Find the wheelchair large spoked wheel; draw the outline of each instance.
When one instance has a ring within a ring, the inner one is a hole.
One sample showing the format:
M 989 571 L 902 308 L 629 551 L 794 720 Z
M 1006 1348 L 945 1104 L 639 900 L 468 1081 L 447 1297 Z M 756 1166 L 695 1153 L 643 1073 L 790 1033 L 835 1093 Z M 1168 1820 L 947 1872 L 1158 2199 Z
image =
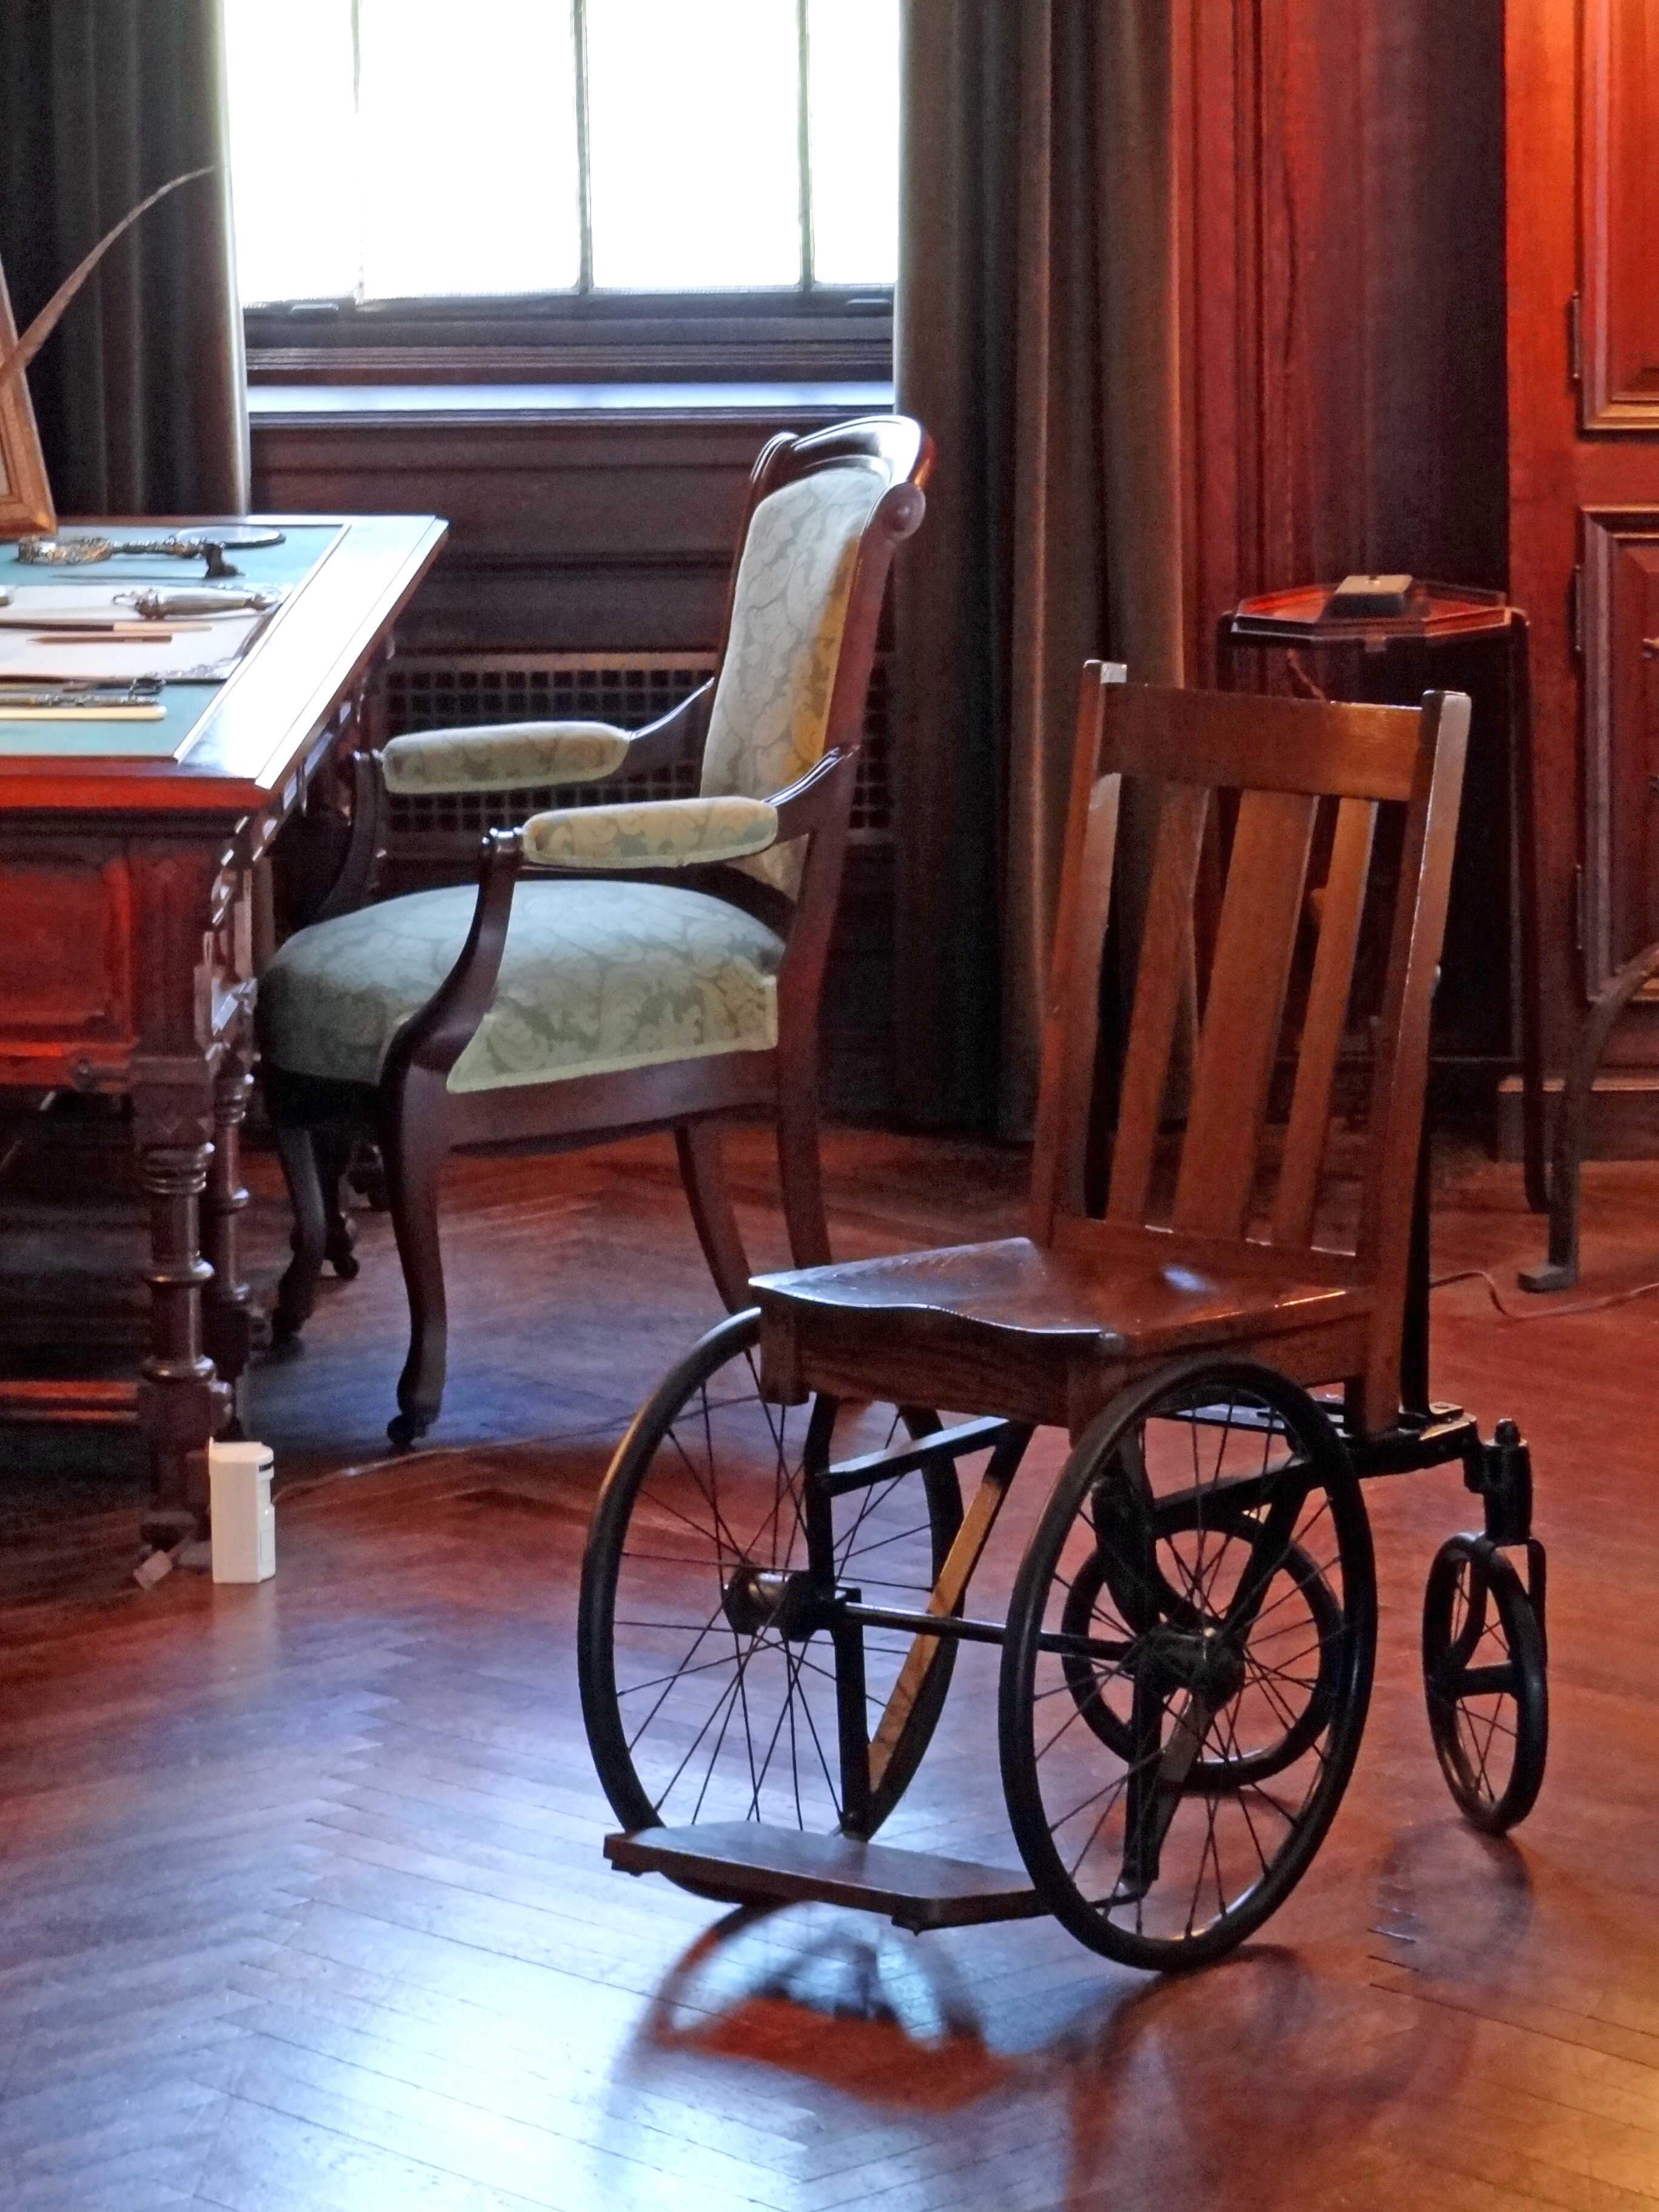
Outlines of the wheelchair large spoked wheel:
M 1176 1970 L 1213 1960 L 1248 1936 L 1280 1905 L 1310 1863 L 1345 1791 L 1364 1728 L 1376 1647 L 1376 1590 L 1370 1535 L 1357 1478 L 1328 1418 L 1301 1389 L 1256 1362 L 1217 1358 L 1186 1362 L 1122 1393 L 1080 1437 L 1030 1540 L 1011 1601 L 1001 1676 L 1000 1727 L 1004 1790 L 1020 1851 L 1043 1903 L 1090 1948 L 1133 1966 Z
M 1443 1545 L 1431 1571 L 1425 1599 L 1423 1639 L 1425 1690 L 1431 1731 L 1443 1775 L 1455 1802 L 1474 1825 L 1490 1833 L 1504 1833 L 1530 1812 L 1541 1784 L 1547 1748 L 1547 1688 L 1542 1634 L 1532 1601 L 1512 1564 L 1489 1538 L 1461 1534 Z
M 584 1718 L 602 1786 L 624 1828 L 753 1820 L 818 1832 L 873 1833 L 913 1777 L 945 1699 L 956 1647 L 947 1638 L 928 1638 L 894 1698 L 913 1640 L 901 1632 L 836 1631 L 834 1598 L 854 1588 L 870 1606 L 924 1607 L 963 1517 L 959 1483 L 951 1461 L 871 1482 L 856 1463 L 938 1425 L 933 1414 L 876 1405 L 781 1404 L 760 1389 L 757 1313 L 737 1315 L 709 1333 L 642 1407 L 606 1479 L 585 1551 L 579 1620 L 579 1669 Z M 873 1782 L 867 1802 L 849 1814 L 842 1796 L 843 1729 L 863 1729 Z

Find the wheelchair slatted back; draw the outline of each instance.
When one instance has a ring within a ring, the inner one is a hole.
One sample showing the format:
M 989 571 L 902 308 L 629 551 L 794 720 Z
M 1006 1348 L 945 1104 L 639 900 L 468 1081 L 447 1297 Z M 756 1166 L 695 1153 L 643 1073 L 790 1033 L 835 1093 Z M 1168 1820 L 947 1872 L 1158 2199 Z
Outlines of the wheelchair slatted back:
M 1174 1226 L 1224 1238 L 1243 1236 L 1251 1195 L 1285 996 L 1303 910 L 1304 886 L 1317 801 L 1303 793 L 1249 791 L 1241 798 L 1196 1061 L 1173 1212 Z
M 1293 1247 L 1310 1243 L 1328 1140 L 1334 1085 L 1358 947 L 1377 811 L 1376 801 L 1347 797 L 1339 805 L 1311 980 L 1273 1219 L 1273 1242 Z
M 1399 875 L 1378 1023 L 1357 1255 L 1363 1275 L 1388 1285 L 1379 1312 L 1403 1303 L 1410 1207 L 1426 1075 L 1429 1012 L 1443 928 L 1469 708 L 1462 696 L 1430 694 L 1420 709 L 1322 704 L 1127 685 L 1119 672 L 1091 663 L 1084 681 L 1049 995 L 1032 1194 L 1032 1236 L 1049 1242 L 1060 1216 L 1081 1217 L 1097 1054 L 1098 990 L 1123 776 L 1157 788 L 1159 804 L 1105 1206 L 1109 1224 L 1146 1224 L 1154 1200 L 1171 1068 L 1184 1012 L 1200 1006 L 1169 1225 L 1206 1239 L 1237 1243 L 1249 1228 L 1289 988 L 1307 913 L 1307 879 L 1322 801 L 1334 816 L 1276 1190 L 1265 1240 L 1289 1252 L 1310 1247 L 1324 1168 L 1334 1088 L 1359 950 L 1380 808 L 1403 815 Z M 1200 884 L 1213 873 L 1224 813 L 1218 793 L 1237 793 L 1225 878 L 1204 974 L 1198 972 Z

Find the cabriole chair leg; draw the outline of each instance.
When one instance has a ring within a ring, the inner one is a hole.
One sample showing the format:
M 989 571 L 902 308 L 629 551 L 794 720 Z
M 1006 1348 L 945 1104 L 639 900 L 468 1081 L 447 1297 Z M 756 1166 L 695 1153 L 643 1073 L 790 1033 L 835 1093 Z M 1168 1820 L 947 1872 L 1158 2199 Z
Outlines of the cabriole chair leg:
M 354 1139 L 331 1133 L 319 1133 L 315 1140 L 322 1194 L 325 1237 L 324 1256 L 340 1280 L 354 1280 L 361 1268 L 354 1253 L 355 1233 L 351 1221 L 343 1204 L 343 1187 L 355 1148 Z
M 781 1085 L 776 1131 L 783 1211 L 792 1256 L 797 1268 L 831 1264 L 832 1257 L 823 1205 L 815 1082 Z
M 293 1257 L 281 1280 L 272 1323 L 273 1344 L 278 1347 L 295 1345 L 313 1308 L 327 1243 L 326 1213 L 313 1134 L 308 1128 L 277 1126 L 275 1135 L 295 1220 L 291 1237 Z
M 749 1293 L 750 1268 L 736 1217 L 725 1171 L 720 1125 L 710 1120 L 681 1125 L 675 1132 L 679 1170 L 699 1242 L 717 1289 L 729 1313 L 744 1310 L 751 1302 Z
M 436 1206 L 436 1181 L 448 1148 L 443 1136 L 404 1103 L 383 1145 L 392 1221 L 410 1307 L 411 1330 L 409 1351 L 398 1385 L 398 1413 L 388 1425 L 388 1438 L 399 1450 L 411 1447 L 435 1419 L 441 1406 L 447 1363 L 447 1311 Z

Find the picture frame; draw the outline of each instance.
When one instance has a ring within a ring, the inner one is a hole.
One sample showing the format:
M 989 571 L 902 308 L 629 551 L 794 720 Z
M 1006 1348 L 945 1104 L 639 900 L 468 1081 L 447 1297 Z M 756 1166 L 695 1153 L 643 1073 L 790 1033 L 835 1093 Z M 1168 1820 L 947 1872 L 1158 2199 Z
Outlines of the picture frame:
M 0 380 L 0 542 L 56 530 L 56 514 L 25 374 Z M 0 361 L 3 361 L 17 342 L 3 269 L 0 267 Z

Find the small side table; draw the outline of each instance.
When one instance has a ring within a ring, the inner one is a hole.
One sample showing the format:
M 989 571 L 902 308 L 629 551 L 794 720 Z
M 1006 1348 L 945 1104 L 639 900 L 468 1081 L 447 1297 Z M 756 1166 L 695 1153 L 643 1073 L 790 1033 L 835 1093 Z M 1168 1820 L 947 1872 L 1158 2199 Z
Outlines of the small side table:
M 1527 617 L 1499 592 L 1422 581 L 1413 587 L 1405 614 L 1326 619 L 1333 585 L 1304 586 L 1248 598 L 1219 617 L 1216 639 L 1218 681 L 1229 689 L 1237 655 L 1244 648 L 1285 652 L 1311 696 L 1346 696 L 1381 703 L 1415 704 L 1432 684 L 1434 659 L 1449 648 L 1487 645 L 1500 659 L 1507 707 L 1509 787 L 1515 834 L 1519 945 L 1519 1035 L 1526 1200 L 1535 1212 L 1547 1210 L 1541 1048 L 1538 874 L 1531 741 Z M 1300 664 L 1303 653 L 1346 658 L 1346 678 L 1333 693 L 1326 691 Z

